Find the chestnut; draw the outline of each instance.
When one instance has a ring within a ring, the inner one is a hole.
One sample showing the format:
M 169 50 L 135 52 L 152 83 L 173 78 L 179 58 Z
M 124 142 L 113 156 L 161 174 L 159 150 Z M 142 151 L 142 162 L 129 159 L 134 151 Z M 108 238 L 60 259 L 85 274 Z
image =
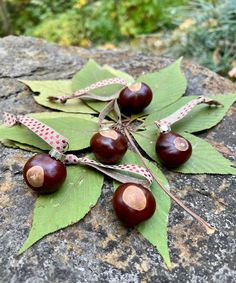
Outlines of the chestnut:
M 104 164 L 114 164 L 118 162 L 124 155 L 127 151 L 128 145 L 127 141 L 124 135 L 117 131 L 112 129 L 107 129 L 109 130 L 102 130 L 97 133 L 91 138 L 90 143 L 92 151 L 95 155 L 98 161 Z
M 56 191 L 64 181 L 66 177 L 67 173 L 65 165 L 60 161 L 54 159 L 48 154 L 37 154 L 28 160 L 25 165 L 23 169 L 23 176 L 25 181 L 29 187 L 33 190 L 38 193 L 50 193 Z
M 115 192 L 113 198 L 113 206 L 118 218 L 123 222 L 126 227 L 132 227 L 150 218 L 154 214 L 156 207 L 156 202 L 154 197 L 151 191 L 143 186 L 139 184 L 131 183 L 126 183 L 119 186 Z
M 148 106 L 151 103 L 153 94 L 149 86 L 142 82 L 139 82 L 135 83 L 130 86 L 128 86 L 121 90 L 117 101 L 120 108 L 121 113 L 129 115 L 132 114 L 136 114 L 142 112 L 144 108 Z
M 190 143 L 190 142 L 180 135 L 171 131 L 167 132 L 160 133 L 156 143 L 156 152 L 162 164 L 168 168 L 175 168 L 181 165 L 189 159 L 192 153 L 192 147 Z

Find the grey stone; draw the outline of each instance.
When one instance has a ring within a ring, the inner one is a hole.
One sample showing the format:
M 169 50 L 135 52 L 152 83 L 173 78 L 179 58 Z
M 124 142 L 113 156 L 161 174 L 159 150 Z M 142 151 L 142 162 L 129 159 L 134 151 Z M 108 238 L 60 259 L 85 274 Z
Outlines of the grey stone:
M 169 234 L 169 244 L 173 267 L 172 271 L 166 269 L 160 256 L 153 247 L 139 234 L 133 230 L 127 230 L 121 226 L 114 215 L 111 203 L 112 195 L 108 182 L 104 185 L 102 195 L 98 203 L 84 219 L 78 223 L 48 236 L 34 245 L 22 255 L 18 257 L 17 252 L 25 240 L 30 229 L 33 208 L 36 197 L 26 187 L 22 179 L 21 168 L 32 153 L 17 149 L 7 148 L 1 145 L 0 170 L 1 187 L 0 192 L 0 238 L 0 282 L 32 282 L 36 283 L 47 282 L 193 282 L 236 282 L 235 228 L 236 224 L 235 213 L 236 206 L 235 187 L 235 176 L 205 175 L 183 175 L 166 172 L 173 192 L 184 200 L 186 204 L 208 220 L 217 230 L 213 235 L 207 235 L 199 224 L 187 215 L 174 204 L 170 213 Z M 157 70 L 171 63 L 173 59 L 160 57 L 129 50 L 87 50 L 74 47 L 66 48 L 37 39 L 11 36 L 0 40 L 0 116 L 5 111 L 24 114 L 39 111 L 47 111 L 42 106 L 36 105 L 28 88 L 16 80 L 19 79 L 67 79 L 80 69 L 90 57 L 102 64 L 107 64 L 136 76 L 144 72 Z M 207 95 L 230 92 L 236 92 L 236 85 L 200 66 L 184 61 L 183 68 L 188 80 L 187 95 Z M 212 144 L 221 146 L 231 160 L 235 160 L 235 155 L 228 153 L 235 149 L 236 124 L 235 119 L 235 107 L 232 107 L 228 114 L 218 126 L 202 135 Z

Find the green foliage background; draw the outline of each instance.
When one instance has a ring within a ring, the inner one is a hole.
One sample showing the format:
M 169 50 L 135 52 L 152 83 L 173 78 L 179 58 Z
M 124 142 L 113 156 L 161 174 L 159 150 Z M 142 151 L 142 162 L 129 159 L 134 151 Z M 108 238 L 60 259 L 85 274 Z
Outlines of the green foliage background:
M 15 0 L 4 0 L 7 9 L 12 32 L 16 34 L 24 34 L 42 37 L 50 41 L 55 41 L 65 45 L 76 45 L 89 46 L 91 43 L 96 44 L 102 44 L 108 42 L 112 42 L 116 43 L 122 40 L 141 34 L 153 32 L 159 30 L 162 25 L 168 26 L 170 21 L 170 14 L 166 12 L 168 8 L 184 4 L 187 0 L 100 0 L 96 1 L 86 0 L 69 0 L 65 1 L 61 0 L 56 1 L 44 0 L 25 0 L 21 1 Z M 2 30 L 1 35 L 10 31 Z
M 178 15 L 175 19 L 171 20 L 176 23 L 177 28 L 170 32 L 167 45 L 167 53 L 177 57 L 181 55 L 182 56 L 190 58 L 222 75 L 226 75 L 233 67 L 236 67 L 236 0 L 231 0 L 213 1 L 195 0 L 185 7 L 180 8 L 177 14 Z M 232 77 L 236 78 L 236 73 Z

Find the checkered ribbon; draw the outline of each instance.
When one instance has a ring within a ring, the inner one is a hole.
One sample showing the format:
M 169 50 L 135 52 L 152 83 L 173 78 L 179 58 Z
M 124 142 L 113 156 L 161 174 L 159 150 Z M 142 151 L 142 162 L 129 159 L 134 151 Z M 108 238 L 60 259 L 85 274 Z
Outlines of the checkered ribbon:
M 80 89 L 71 95 L 57 96 L 50 96 L 47 98 L 51 101 L 58 101 L 64 104 L 69 99 L 84 97 L 82 98 L 88 98 L 97 100 L 106 101 L 111 100 L 111 97 L 94 95 L 95 94 L 89 94 L 90 91 L 103 87 L 110 85 L 117 84 L 124 85 L 122 86 L 127 86 L 129 82 L 124 79 L 116 77 L 113 78 L 105 79 L 92 84 L 84 88 Z
M 171 125 L 185 117 L 196 105 L 203 103 L 205 103 L 211 106 L 211 105 L 218 106 L 223 106 L 222 104 L 217 101 L 203 96 L 199 96 L 199 97 L 191 101 L 167 117 L 160 120 L 155 121 L 156 125 L 160 128 L 164 128 L 163 129 L 170 127 Z
M 102 172 L 116 180 L 122 182 L 122 183 L 131 182 L 137 183 L 137 178 L 132 176 L 124 175 L 124 172 L 125 174 L 129 173 L 143 177 L 143 180 L 139 179 L 138 178 L 138 183 L 140 183 L 144 185 L 145 186 L 149 186 L 151 185 L 153 181 L 153 177 L 152 176 L 147 169 L 144 168 L 135 164 L 131 164 L 111 165 L 105 165 L 101 163 L 89 159 L 85 157 L 78 157 L 72 154 L 67 154 L 69 155 L 66 155 L 65 163 L 68 164 L 80 164 L 87 165 L 96 169 L 101 172 Z M 119 171 L 121 171 L 123 174 L 117 173 L 119 172 L 114 172 L 114 170 Z
M 50 146 L 55 150 L 62 153 L 66 152 L 69 146 L 68 139 L 58 133 L 53 129 L 45 124 L 33 118 L 26 116 L 20 115 L 16 116 L 12 114 L 8 113 L 4 113 L 4 124 L 9 127 L 11 127 L 15 125 L 16 124 L 21 124 L 28 128 L 29 129 L 35 134 L 42 139 Z
M 94 160 L 91 160 L 85 157 L 78 157 L 72 154 L 64 154 L 67 150 L 69 146 L 68 140 L 50 127 L 35 119 L 30 117 L 21 115 L 17 116 L 9 113 L 4 113 L 4 123 L 6 126 L 11 127 L 17 124 L 21 124 L 28 128 L 52 147 L 52 149 L 49 154 L 56 159 L 60 160 L 67 164 L 78 164 L 90 166 L 103 173 L 118 181 L 123 183 L 130 182 L 139 183 L 147 187 L 151 185 L 153 180 L 152 176 L 147 169 L 137 165 L 133 164 L 109 165 L 105 165 Z M 130 173 L 136 175 L 136 177 L 126 175 Z M 121 170 L 122 174 L 118 172 L 116 172 Z

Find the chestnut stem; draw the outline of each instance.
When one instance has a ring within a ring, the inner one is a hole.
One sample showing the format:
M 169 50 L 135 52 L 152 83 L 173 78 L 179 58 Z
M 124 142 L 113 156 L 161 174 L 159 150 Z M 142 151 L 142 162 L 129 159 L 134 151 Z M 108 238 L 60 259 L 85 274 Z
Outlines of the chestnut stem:
M 198 215 L 182 203 L 182 201 L 180 200 L 169 191 L 161 182 L 152 172 L 147 163 L 145 159 L 135 144 L 129 132 L 126 127 L 124 127 L 124 131 L 128 140 L 135 151 L 138 154 L 147 170 L 148 170 L 157 183 L 168 196 L 174 201 L 189 214 L 199 222 L 203 225 L 209 235 L 215 232 L 215 228 L 211 226 L 211 225 Z

